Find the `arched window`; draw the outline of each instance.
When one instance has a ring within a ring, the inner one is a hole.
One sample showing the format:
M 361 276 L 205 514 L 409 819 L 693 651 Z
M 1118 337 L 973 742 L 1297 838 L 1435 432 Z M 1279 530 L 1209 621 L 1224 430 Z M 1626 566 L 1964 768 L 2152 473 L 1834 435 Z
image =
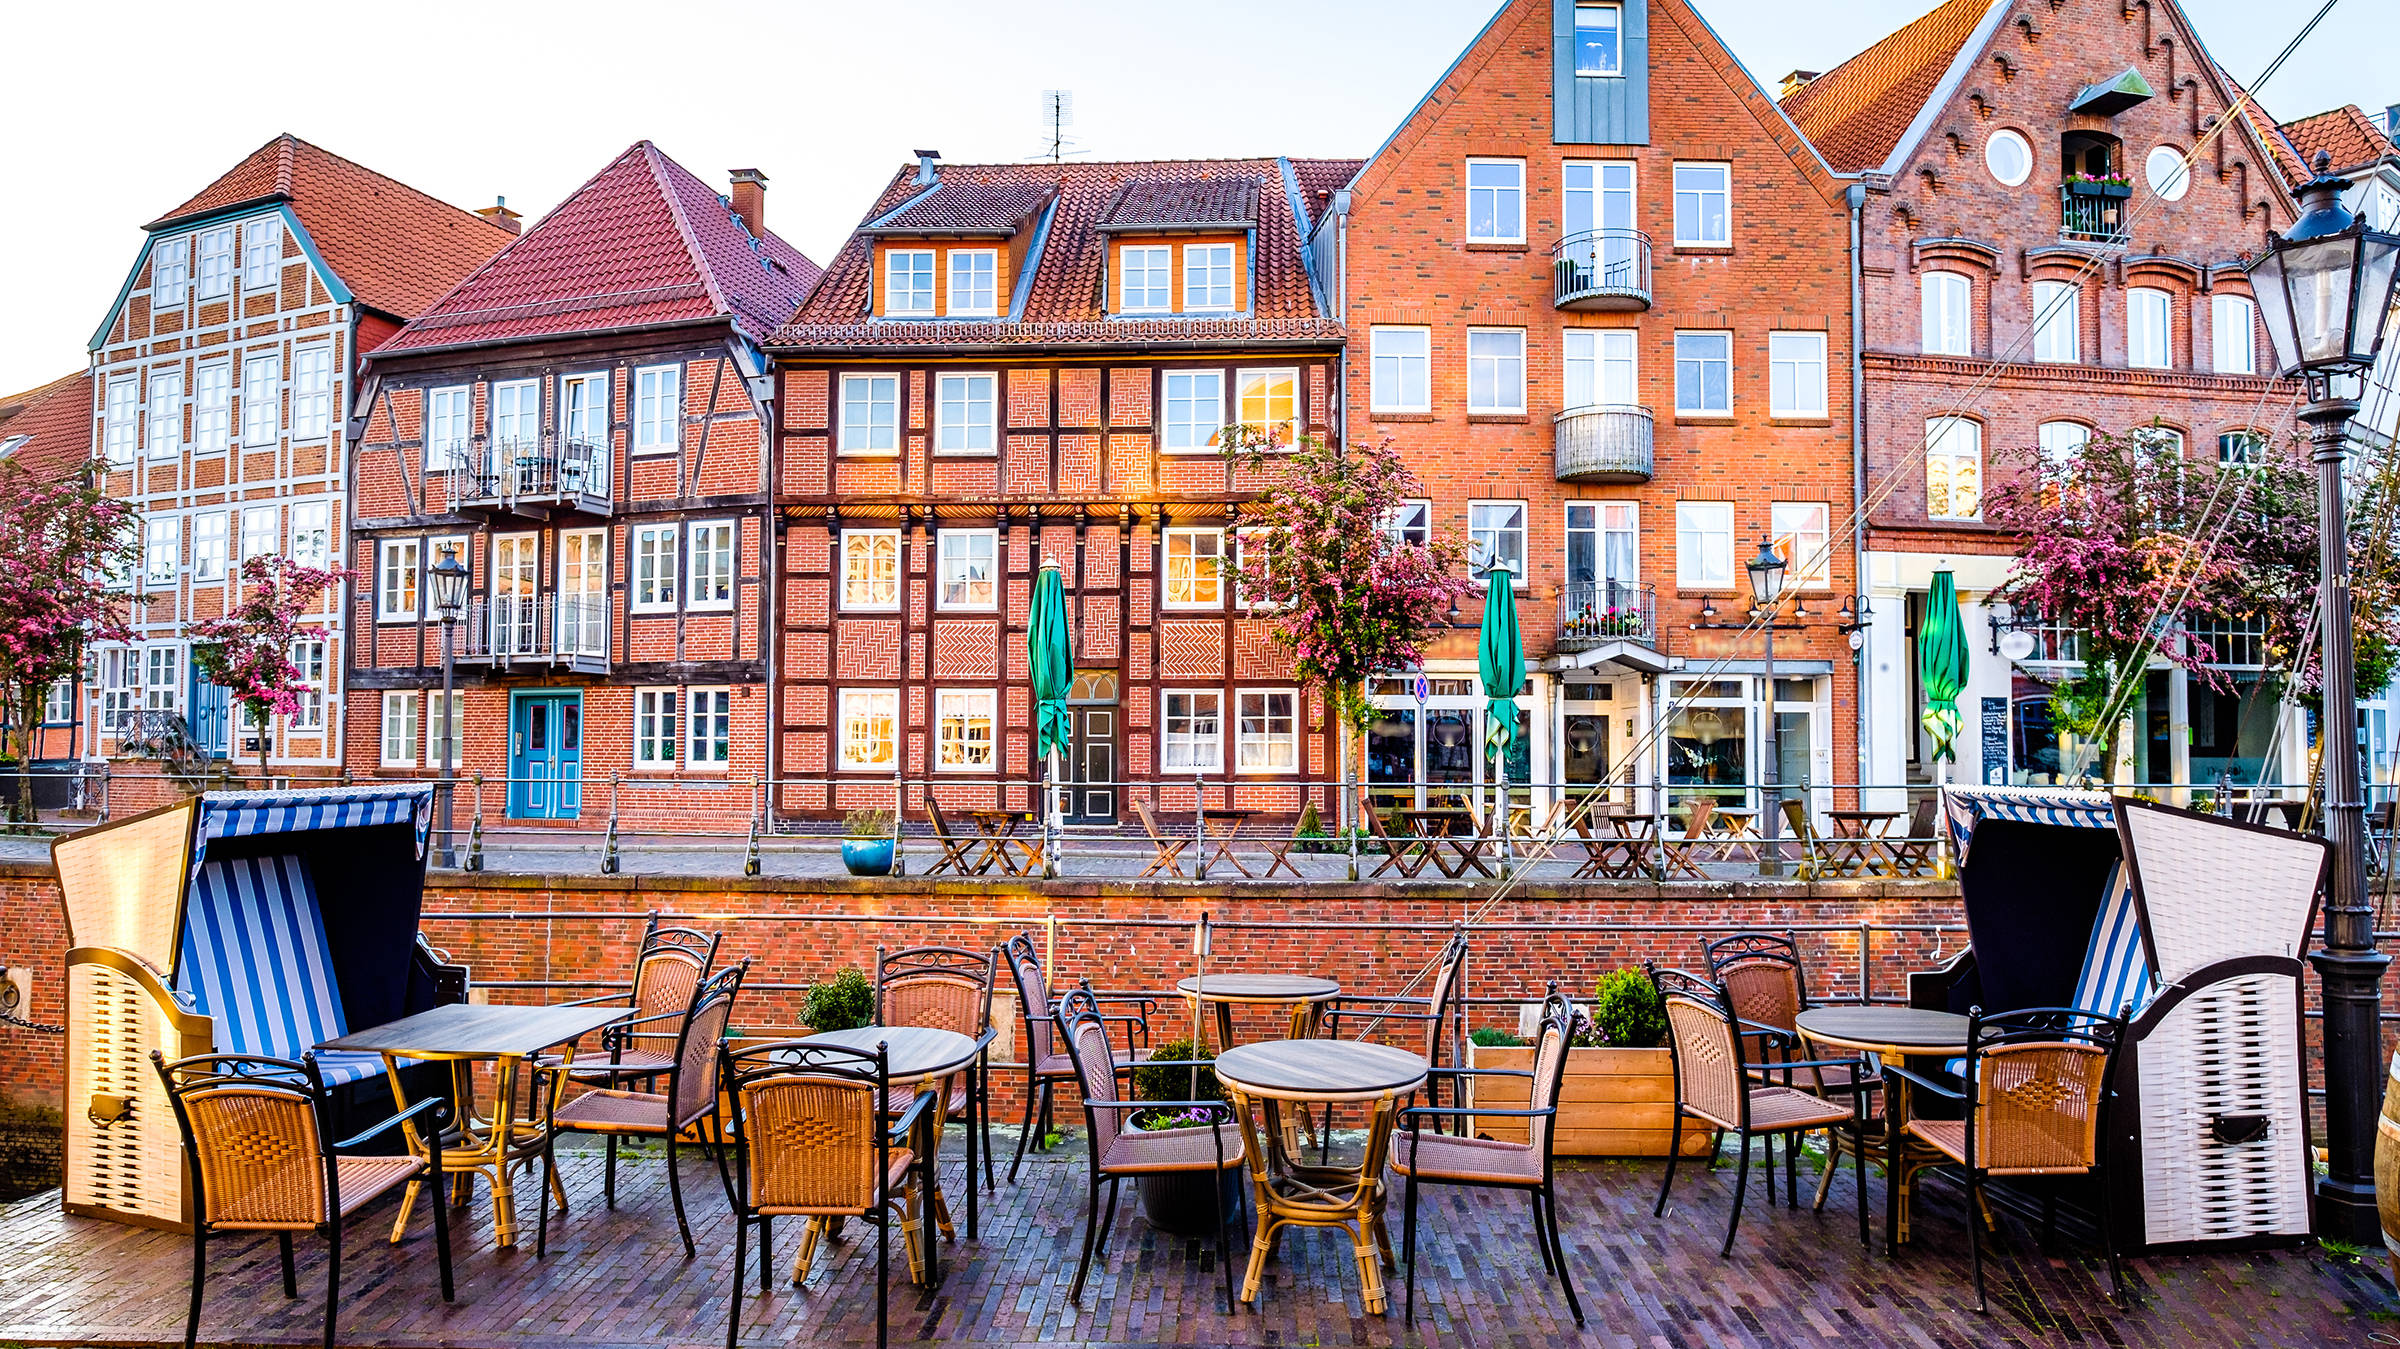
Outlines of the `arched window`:
M 1921 274 L 1922 349 L 1926 354 L 1971 355 L 1970 315 L 1972 290 L 1969 278 L 1960 272 L 1928 271 Z
M 2168 291 L 2150 287 L 2131 287 L 2127 293 L 2127 333 L 2128 365 L 2135 368 L 2169 368 L 2170 362 L 2172 318 L 2172 300 Z
M 1978 422 L 1959 417 L 1936 417 L 1926 423 L 1926 502 L 1929 519 L 1976 520 L 1981 518 L 1982 454 L 1982 428 Z

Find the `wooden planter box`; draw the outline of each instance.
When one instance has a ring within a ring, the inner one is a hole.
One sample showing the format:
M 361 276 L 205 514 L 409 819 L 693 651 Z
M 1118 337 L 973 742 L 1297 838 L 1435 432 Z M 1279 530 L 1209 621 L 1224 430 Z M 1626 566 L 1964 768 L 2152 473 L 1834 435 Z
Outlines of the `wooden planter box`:
M 1561 1092 L 1555 1149 L 1559 1156 L 1665 1157 L 1669 1152 L 1673 1126 L 1674 1082 L 1670 1049 L 1570 1048 Z M 1472 1079 L 1467 1104 L 1506 1109 L 1525 1109 L 1529 1098 L 1529 1078 Z M 1531 1070 L 1534 1056 L 1532 1046 L 1468 1046 L 1470 1067 Z M 1524 1141 L 1528 1122 L 1521 1117 L 1478 1117 L 1473 1131 L 1496 1140 Z M 1706 1156 L 1711 1142 L 1711 1130 L 1687 1120 L 1683 1141 L 1685 1157 Z

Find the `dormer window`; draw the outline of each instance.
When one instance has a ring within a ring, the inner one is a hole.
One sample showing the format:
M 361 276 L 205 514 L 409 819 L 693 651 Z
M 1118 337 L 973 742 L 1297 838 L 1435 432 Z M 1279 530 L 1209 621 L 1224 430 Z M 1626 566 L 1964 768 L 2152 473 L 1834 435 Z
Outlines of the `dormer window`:
M 1122 281 L 1119 308 L 1126 313 L 1169 312 L 1173 309 L 1172 292 L 1172 248 L 1166 245 L 1129 245 L 1122 249 L 1120 255 Z
M 1577 76 L 1617 76 L 1621 74 L 1621 10 L 1619 5 L 1580 3 L 1575 6 L 1575 60 Z
M 992 249 L 951 249 L 948 254 L 948 295 L 947 314 L 954 316 L 991 316 L 996 314 L 997 251 Z
M 1185 311 L 1228 310 L 1236 308 L 1235 291 L 1235 250 L 1232 243 L 1188 244 L 1184 248 Z
M 885 313 L 892 315 L 914 315 L 929 316 L 935 313 L 935 254 L 933 250 L 893 249 L 885 254 Z

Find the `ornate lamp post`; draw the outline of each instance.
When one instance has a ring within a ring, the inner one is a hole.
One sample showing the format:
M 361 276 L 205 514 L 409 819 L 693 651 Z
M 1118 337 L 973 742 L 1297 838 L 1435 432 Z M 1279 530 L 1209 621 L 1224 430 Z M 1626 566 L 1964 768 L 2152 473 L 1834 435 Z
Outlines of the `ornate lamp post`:
M 1779 842 L 1781 791 L 1779 775 L 1780 752 L 1776 706 L 1774 631 L 1786 562 L 1775 550 L 1772 537 L 1762 538 L 1758 555 L 1745 564 L 1757 612 L 1763 617 L 1764 640 L 1765 712 L 1765 750 L 1762 774 L 1762 837 L 1765 843 L 1761 861 L 1761 875 L 1780 876 L 1782 868 Z
M 439 793 L 440 856 L 443 867 L 455 866 L 453 843 L 453 805 L 455 786 L 454 746 L 459 736 L 454 698 L 455 627 L 465 611 L 469 569 L 458 557 L 455 543 L 444 544 L 441 559 L 429 569 L 434 604 L 442 626 L 443 683 Z
M 2310 401 L 2298 417 L 2307 426 L 2318 477 L 2322 695 L 2322 763 L 2326 794 L 2326 835 L 2333 848 L 2321 948 L 2311 955 L 2322 989 L 2328 1171 L 2319 1178 L 2315 1209 L 2320 1235 L 2368 1245 L 2380 1235 L 2373 1167 L 2381 1060 L 2379 981 L 2390 958 L 2377 950 L 2366 886 L 2347 528 L 2343 474 L 2361 377 L 2373 366 L 2392 303 L 2400 238 L 2371 230 L 2339 202 L 2348 180 L 2328 175 L 2329 156 L 2317 155 L 2315 178 L 2299 190 L 2301 216 L 2287 235 L 2270 235 L 2267 249 L 2247 270 L 2283 376 L 2305 379 Z

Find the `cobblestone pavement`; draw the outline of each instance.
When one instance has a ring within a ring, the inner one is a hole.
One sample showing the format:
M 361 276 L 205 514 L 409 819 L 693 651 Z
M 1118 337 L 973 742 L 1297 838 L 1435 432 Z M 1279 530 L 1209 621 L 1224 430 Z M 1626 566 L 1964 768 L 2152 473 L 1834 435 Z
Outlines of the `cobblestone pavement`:
M 1229 1317 L 1208 1245 L 1153 1232 L 1128 1193 L 1080 1310 L 1066 1299 L 1079 1246 L 1085 1166 L 1072 1152 L 1028 1160 L 1021 1184 L 988 1197 L 979 1241 L 948 1246 L 937 1286 L 909 1287 L 895 1241 L 894 1343 L 1347 1346 L 1944 1346 L 2026 1345 L 2195 1346 L 2400 1344 L 2400 1306 L 2377 1258 L 2354 1263 L 2315 1249 L 2162 1256 L 2128 1261 L 2129 1310 L 2110 1307 L 2104 1261 L 2071 1231 L 2046 1255 L 2032 1230 L 2006 1214 L 1991 1263 L 1992 1315 L 1974 1313 L 1960 1200 L 1945 1183 L 1925 1186 L 1914 1244 L 1895 1262 L 1857 1245 L 1846 1170 L 1824 1215 L 1767 1207 L 1755 1182 L 1733 1258 L 1717 1257 L 1732 1176 L 1684 1170 L 1667 1217 L 1652 1218 L 1657 1163 L 1561 1163 L 1565 1246 L 1591 1323 L 1579 1332 L 1533 1250 L 1523 1205 L 1500 1193 L 1431 1190 L 1422 1202 L 1417 1326 L 1391 1315 L 1364 1315 L 1346 1237 L 1325 1231 L 1288 1234 L 1256 1308 Z M 686 1154 L 698 1259 L 683 1259 L 655 1152 L 621 1161 L 619 1208 L 603 1211 L 597 1153 L 561 1154 L 575 1213 L 553 1221 L 550 1257 L 533 1258 L 529 1184 L 524 1249 L 496 1252 L 483 1200 L 458 1230 L 458 1302 L 439 1301 L 428 1222 L 420 1213 L 404 1246 L 388 1247 L 389 1200 L 360 1215 L 345 1245 L 343 1342 L 360 1345 L 575 1346 L 722 1344 L 733 1233 L 713 1166 Z M 179 1236 L 62 1215 L 51 1193 L 0 1211 L 0 1341 L 169 1343 L 183 1334 L 190 1244 Z M 324 1244 L 300 1238 L 300 1299 L 283 1299 L 272 1239 L 222 1239 L 214 1247 L 202 1340 L 251 1344 L 312 1343 L 321 1332 Z M 755 1263 L 743 1292 L 745 1344 L 873 1342 L 873 1230 L 853 1223 L 851 1239 L 820 1255 L 808 1288 L 756 1292 Z M 787 1274 L 797 1223 L 775 1232 L 778 1260 Z

